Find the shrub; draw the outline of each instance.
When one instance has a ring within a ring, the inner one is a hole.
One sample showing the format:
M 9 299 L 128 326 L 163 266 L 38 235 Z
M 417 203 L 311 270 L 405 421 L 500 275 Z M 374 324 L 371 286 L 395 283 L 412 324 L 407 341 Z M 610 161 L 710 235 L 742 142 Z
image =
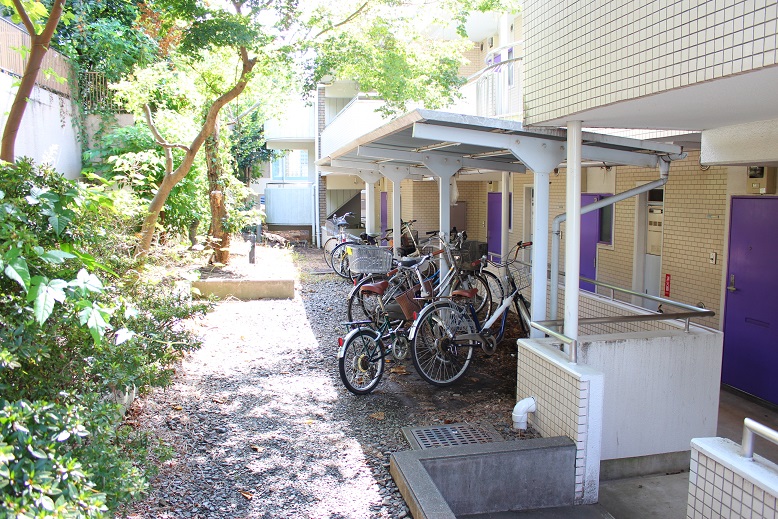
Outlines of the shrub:
M 144 462 L 157 442 L 127 426 L 122 427 L 118 406 L 104 399 L 108 392 L 135 387 L 140 390 L 169 383 L 171 362 L 200 344 L 181 324 L 184 320 L 207 311 L 207 303 L 192 303 L 174 296 L 171 281 L 143 282 L 137 272 L 145 266 L 127 249 L 141 204 L 113 182 L 93 178 L 94 185 L 76 184 L 43 167 L 23 161 L 16 165 L 0 165 L 0 402 L 0 503 L 18 517 L 99 517 L 143 492 L 149 467 Z

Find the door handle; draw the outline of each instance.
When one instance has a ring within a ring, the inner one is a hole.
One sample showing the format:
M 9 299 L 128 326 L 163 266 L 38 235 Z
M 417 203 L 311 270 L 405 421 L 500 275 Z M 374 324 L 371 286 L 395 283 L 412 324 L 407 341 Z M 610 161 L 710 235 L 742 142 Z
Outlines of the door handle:
M 731 273 L 730 278 L 729 284 L 726 289 L 730 292 L 733 292 L 737 290 L 735 286 L 735 275 Z

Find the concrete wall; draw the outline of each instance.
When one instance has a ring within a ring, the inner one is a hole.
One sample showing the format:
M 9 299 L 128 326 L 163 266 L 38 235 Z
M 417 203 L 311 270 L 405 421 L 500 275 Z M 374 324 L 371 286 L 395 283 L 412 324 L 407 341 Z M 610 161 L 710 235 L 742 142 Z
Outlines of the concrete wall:
M 753 460 L 747 460 L 739 455 L 739 446 L 730 440 L 722 438 L 702 438 L 691 441 L 691 464 L 689 476 L 689 489 L 686 519 L 706 519 L 717 517 L 734 519 L 743 518 L 778 518 L 778 466 L 758 455 Z
M 16 141 L 15 150 L 16 157 L 30 157 L 38 164 L 50 164 L 60 173 L 69 179 L 77 178 L 81 172 L 81 146 L 77 130 L 73 124 L 73 118 L 77 117 L 76 110 L 71 100 L 48 90 L 35 87 L 26 108 Z M 17 79 L 4 73 L 0 73 L 0 123 L 4 127 L 8 114 L 14 98 L 13 94 L 16 89 L 13 84 Z
M 628 2 L 617 0 L 587 0 L 571 3 L 564 0 L 527 0 L 524 4 L 526 35 L 526 58 L 531 67 L 526 70 L 525 83 L 526 123 L 534 124 L 595 107 L 695 84 L 776 64 L 778 57 L 778 39 L 776 33 L 777 5 L 767 0 L 732 1 L 644 0 Z
M 603 393 L 604 377 L 598 370 L 582 364 L 571 364 L 568 359 L 550 339 L 534 340 L 521 338 L 518 343 L 517 364 L 517 401 L 530 396 L 535 398 L 537 411 L 529 414 L 528 423 L 544 437 L 565 436 L 576 442 L 575 487 L 576 504 L 596 503 L 599 489 L 600 440 L 602 431 Z
M 689 333 L 679 330 L 664 332 L 637 332 L 626 334 L 580 337 L 578 362 L 603 373 L 605 380 L 601 459 L 606 460 L 638 457 L 688 451 L 691 438 L 716 435 L 722 347 L 722 334 L 698 328 Z
M 388 122 L 376 109 L 382 107 L 385 102 L 375 100 L 355 99 L 331 122 L 327 126 L 321 134 L 321 157 L 326 156 L 363 135 L 379 127 Z

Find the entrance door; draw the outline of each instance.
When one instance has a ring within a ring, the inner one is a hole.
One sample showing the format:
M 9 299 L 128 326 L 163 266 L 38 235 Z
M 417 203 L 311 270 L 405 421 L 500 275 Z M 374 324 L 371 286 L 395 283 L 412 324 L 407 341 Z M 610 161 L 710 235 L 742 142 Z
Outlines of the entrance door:
M 732 199 L 731 209 L 726 300 L 725 304 L 724 345 L 722 376 L 723 382 L 757 397 L 778 404 L 778 377 L 775 373 L 775 368 L 778 363 L 778 352 L 775 335 L 778 330 L 778 271 L 775 266 L 778 249 L 778 198 L 767 198 L 737 197 Z
M 580 275 L 592 279 L 596 279 L 596 271 L 597 245 L 599 241 L 600 217 L 599 211 L 594 211 L 581 215 L 580 258 Z M 584 207 L 600 200 L 603 195 L 585 193 L 581 195 L 581 206 Z M 596 291 L 594 284 L 582 281 L 580 283 L 580 289 L 592 292 Z
M 499 258 L 501 253 L 501 234 L 502 211 L 501 192 L 495 193 L 487 193 L 487 249 L 492 259 Z

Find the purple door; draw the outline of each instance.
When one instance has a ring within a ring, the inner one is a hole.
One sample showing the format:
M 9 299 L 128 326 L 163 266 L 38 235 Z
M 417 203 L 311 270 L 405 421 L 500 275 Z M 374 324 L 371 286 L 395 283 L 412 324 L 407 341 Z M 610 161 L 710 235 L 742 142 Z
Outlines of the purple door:
M 600 215 L 598 210 L 581 215 L 580 258 L 580 276 L 586 277 L 590 279 L 596 279 L 596 270 L 597 244 L 599 240 Z M 603 195 L 586 193 L 581 195 L 581 207 L 584 207 L 601 199 Z M 583 290 L 595 292 L 595 285 L 591 283 L 581 281 L 579 287 Z
M 487 193 L 487 249 L 492 259 L 498 258 L 501 253 L 501 243 L 502 227 L 501 222 L 502 210 L 501 193 Z
M 385 235 L 385 233 L 388 227 L 388 193 L 383 190 L 380 194 L 380 222 L 381 236 Z M 384 240 L 382 245 L 386 245 L 388 243 Z
M 758 197 L 732 197 L 727 282 L 724 322 L 724 348 L 722 374 L 722 382 L 772 403 L 778 403 L 778 377 L 775 370 L 778 365 L 778 344 L 774 334 L 778 329 L 778 271 L 775 266 L 778 249 L 778 198 Z

